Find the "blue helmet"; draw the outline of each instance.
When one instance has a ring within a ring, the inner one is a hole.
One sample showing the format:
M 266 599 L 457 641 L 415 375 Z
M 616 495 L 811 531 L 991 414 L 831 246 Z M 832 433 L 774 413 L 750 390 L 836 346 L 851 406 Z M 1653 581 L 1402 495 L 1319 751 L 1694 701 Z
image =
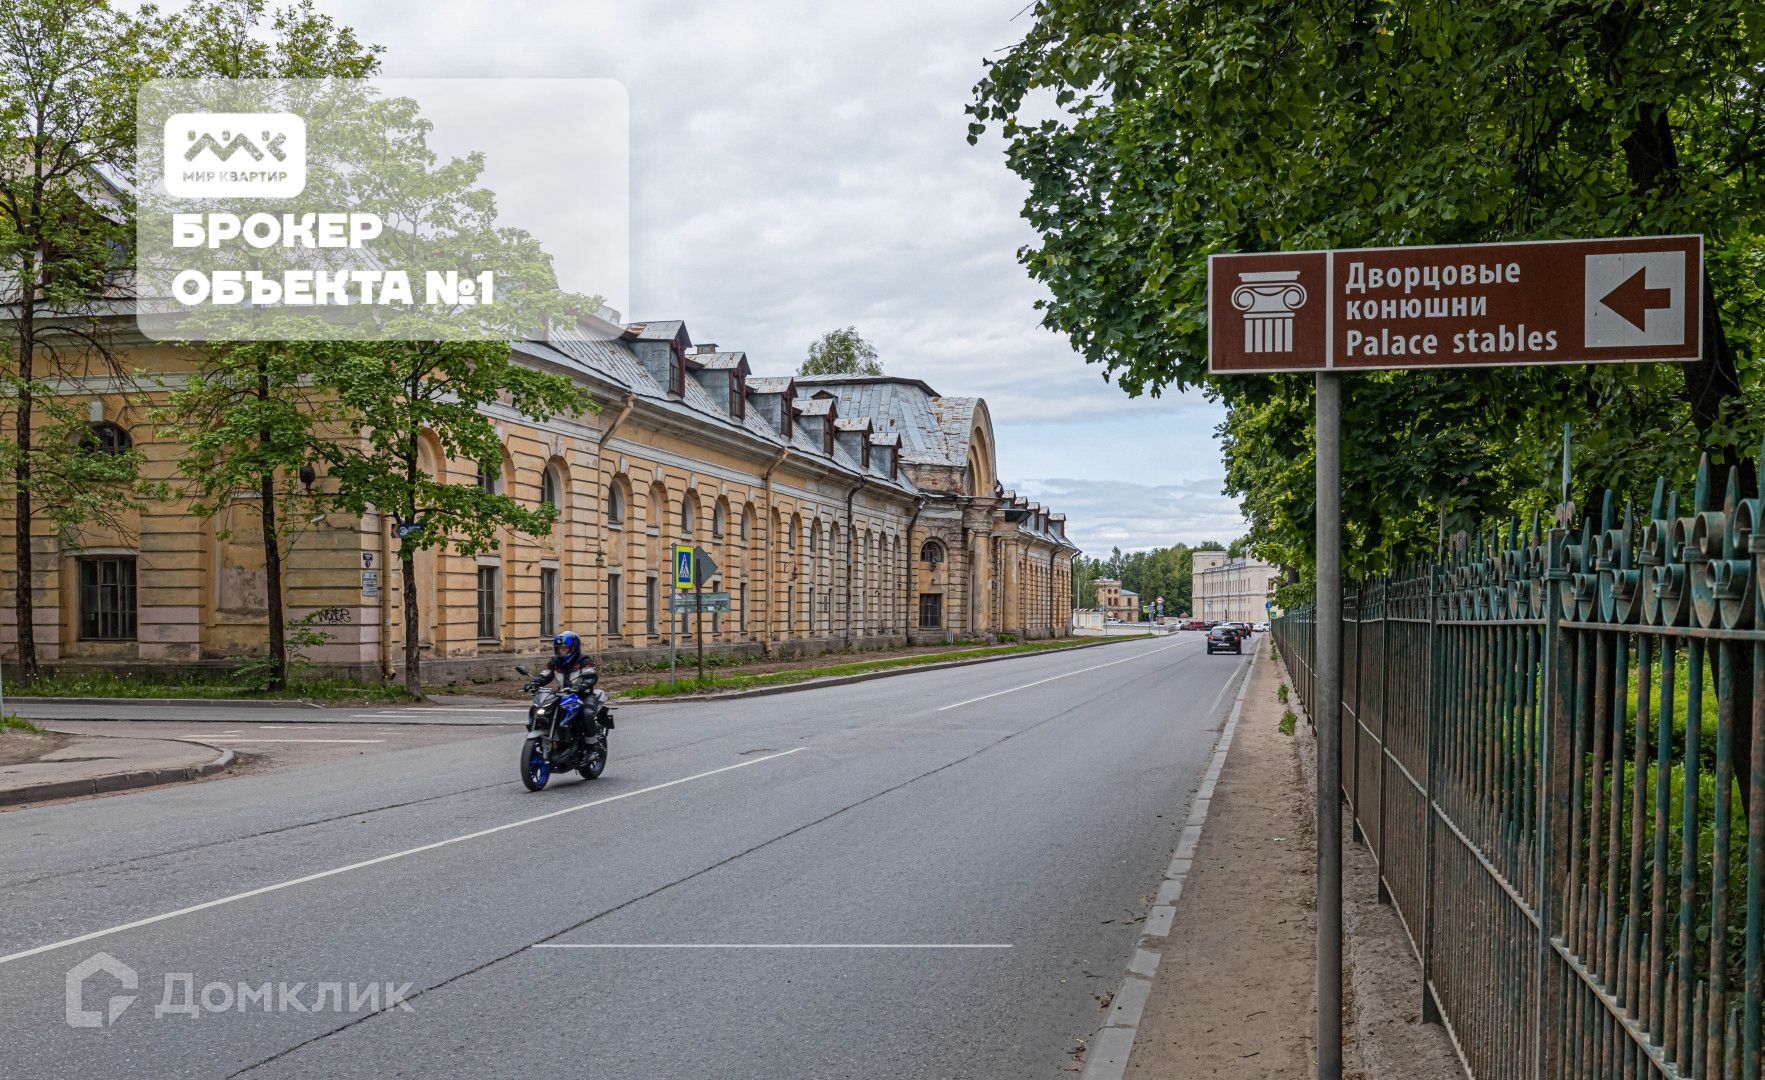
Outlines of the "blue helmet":
M 563 660 L 570 664 L 576 664 L 581 658 L 581 639 L 577 633 L 566 631 L 555 635 L 552 641 L 555 659 Z

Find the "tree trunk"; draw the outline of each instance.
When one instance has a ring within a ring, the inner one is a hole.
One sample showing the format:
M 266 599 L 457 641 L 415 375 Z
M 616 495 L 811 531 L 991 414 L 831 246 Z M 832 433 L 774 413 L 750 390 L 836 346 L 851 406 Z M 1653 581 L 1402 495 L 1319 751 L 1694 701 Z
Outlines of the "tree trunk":
M 15 527 L 16 567 L 14 603 L 17 635 L 17 661 L 20 681 L 27 685 L 37 680 L 39 669 L 34 632 L 32 522 L 31 464 L 34 361 L 34 310 L 37 261 L 33 253 L 26 255 L 20 268 L 20 298 L 18 360 L 19 379 L 16 433 L 17 456 L 15 464 Z
M 282 593 L 282 573 L 279 539 L 276 529 L 277 518 L 274 475 L 266 472 L 260 478 L 260 506 L 263 547 L 265 559 L 268 626 L 268 647 L 273 663 L 269 686 L 273 692 L 286 689 L 288 668 L 285 634 L 285 616 Z
M 420 696 L 421 682 L 419 663 L 420 644 L 418 634 L 419 621 L 418 598 L 414 553 L 402 550 L 400 555 L 404 617 L 404 684 L 407 692 L 414 696 Z

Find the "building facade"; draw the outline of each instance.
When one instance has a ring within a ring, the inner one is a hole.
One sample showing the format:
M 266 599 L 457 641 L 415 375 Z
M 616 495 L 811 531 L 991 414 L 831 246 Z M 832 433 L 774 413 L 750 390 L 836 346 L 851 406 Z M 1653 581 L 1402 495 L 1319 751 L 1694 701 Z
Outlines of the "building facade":
M 711 553 L 719 572 L 705 588 L 730 594 L 729 612 L 674 618 L 676 641 L 714 651 L 789 654 L 907 643 L 1068 634 L 1073 555 L 1063 516 L 1005 491 L 998 482 L 991 419 L 982 399 L 944 397 L 914 378 L 755 377 L 744 353 L 693 342 L 682 321 L 616 325 L 586 318 L 568 332 L 513 346 L 517 362 L 572 377 L 591 391 L 600 411 L 540 422 L 500 406 L 489 410 L 505 445 L 501 462 L 452 462 L 431 439 L 422 468 L 453 482 L 484 484 L 531 506 L 550 501 L 559 513 L 549 536 L 505 532 L 495 553 L 471 557 L 429 550 L 415 560 L 421 654 L 431 677 L 485 674 L 542 651 L 553 632 L 574 628 L 600 655 L 654 658 L 670 645 L 671 547 L 691 543 Z M 106 527 L 88 526 L 63 536 L 39 521 L 33 535 L 35 637 L 43 664 L 96 666 L 226 666 L 263 651 L 267 637 L 266 577 L 255 493 L 242 492 L 210 518 L 197 515 L 185 499 L 149 500 Z M 329 669 L 365 677 L 390 674 L 403 662 L 403 589 L 389 514 L 315 517 L 287 541 L 283 579 L 288 618 L 307 619 L 329 639 L 304 654 Z M 129 364 L 143 373 L 126 383 L 103 373 L 64 379 L 55 388 L 90 409 L 94 446 L 131 446 L 142 453 L 144 476 L 176 486 L 180 448 L 159 436 L 149 410 L 192 369 L 193 355 L 138 339 L 125 344 Z M 16 654 L 11 505 L 0 514 L 0 657 Z
M 1194 618 L 1210 621 L 1262 622 L 1269 618 L 1267 603 L 1272 599 L 1280 580 L 1281 571 L 1277 566 L 1247 558 L 1229 558 L 1226 552 L 1215 550 L 1196 550 L 1192 556 L 1192 597 Z
M 1120 579 L 1099 578 L 1095 580 L 1098 605 L 1106 618 L 1118 619 L 1123 622 L 1139 622 L 1142 616 L 1140 599 L 1137 592 L 1123 588 Z

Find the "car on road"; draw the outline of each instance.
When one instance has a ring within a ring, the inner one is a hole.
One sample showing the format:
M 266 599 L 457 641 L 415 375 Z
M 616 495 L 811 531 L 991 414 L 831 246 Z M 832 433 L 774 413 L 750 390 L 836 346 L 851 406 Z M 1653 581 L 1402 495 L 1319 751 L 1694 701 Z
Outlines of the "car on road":
M 1208 628 L 1206 623 L 1201 620 L 1188 620 L 1181 625 L 1181 629 L 1187 631 L 1204 631 Z
M 1221 623 L 1207 631 L 1206 647 L 1208 654 L 1228 650 L 1236 654 L 1242 654 L 1242 638 L 1231 624 Z
M 1258 632 L 1269 632 L 1271 624 L 1265 621 L 1255 624 L 1253 629 Z

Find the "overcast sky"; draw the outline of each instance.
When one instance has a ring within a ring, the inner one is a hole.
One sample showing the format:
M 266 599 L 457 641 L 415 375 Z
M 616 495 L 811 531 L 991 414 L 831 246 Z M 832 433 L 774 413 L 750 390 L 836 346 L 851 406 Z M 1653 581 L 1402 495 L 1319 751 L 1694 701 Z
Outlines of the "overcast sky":
M 1019 216 L 1023 186 L 1004 164 L 998 143 L 968 146 L 964 110 L 984 57 L 1022 35 L 1025 0 L 905 0 L 868 4 L 755 0 L 317 0 L 319 6 L 385 47 L 386 76 L 612 77 L 628 87 L 631 112 L 631 319 L 683 318 L 693 338 L 747 351 L 758 375 L 794 370 L 810 341 L 827 329 L 854 323 L 878 348 L 887 372 L 922 378 L 943 394 L 985 396 L 996 426 L 1001 480 L 1069 517 L 1069 534 L 1090 553 L 1234 537 L 1244 530 L 1237 504 L 1220 494 L 1222 469 L 1214 430 L 1223 412 L 1198 396 L 1131 400 L 1038 323 L 1037 292 L 1014 255 L 1033 235 Z

